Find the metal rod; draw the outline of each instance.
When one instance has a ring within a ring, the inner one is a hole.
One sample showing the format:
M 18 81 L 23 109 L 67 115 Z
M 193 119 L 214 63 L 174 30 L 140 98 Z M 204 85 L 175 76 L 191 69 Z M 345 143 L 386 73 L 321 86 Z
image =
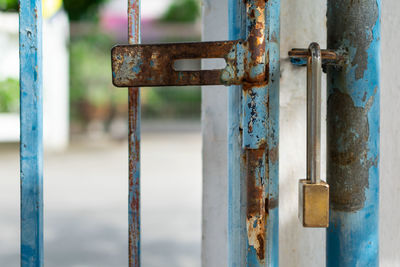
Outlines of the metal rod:
M 308 57 L 307 70 L 307 179 L 314 183 L 320 183 L 320 154 L 321 124 L 321 84 L 322 66 L 321 51 L 319 45 L 316 43 L 311 43 L 309 47 L 310 56 Z
M 381 0 L 354 1 L 350 0 L 328 0 L 327 22 L 328 34 L 328 49 L 340 49 L 347 52 L 348 58 L 343 67 L 339 69 L 328 65 L 327 72 L 328 101 L 327 106 L 327 180 L 330 186 L 330 226 L 327 230 L 327 266 L 379 266 L 379 129 L 380 121 L 380 22 Z
M 246 81 L 243 86 L 231 86 L 229 90 L 229 119 L 228 173 L 229 177 L 228 205 L 229 209 L 228 218 L 228 262 L 229 266 L 278 266 L 278 179 L 279 93 L 279 11 L 280 3 L 276 0 L 270 1 L 252 0 L 248 1 L 230 0 L 230 39 L 247 39 L 249 44 L 249 51 L 246 62 Z
M 246 177 L 242 174 L 244 162 L 243 151 L 241 144 L 243 127 L 241 124 L 241 91 L 242 86 L 239 85 L 229 86 L 228 93 L 228 266 L 233 267 L 246 266 L 247 237 L 246 230 L 246 206 L 242 204 L 245 198 L 245 191 L 243 187 Z M 246 11 L 244 1 L 234 0 L 229 0 L 229 36 L 230 40 L 246 39 L 245 25 Z
M 20 0 L 19 19 L 20 23 L 19 28 L 20 72 L 20 156 L 21 202 L 21 266 L 26 267 L 38 267 L 43 266 L 43 159 L 42 136 L 43 127 L 42 118 L 42 11 L 41 0 Z
M 140 94 L 140 88 L 129 88 L 129 135 L 128 139 L 129 143 L 129 214 L 128 218 L 129 232 L 129 267 L 138 267 L 141 265 L 140 252 L 140 188 L 140 138 L 141 133 L 140 126 L 141 117 Z M 140 0 L 128 0 L 128 36 L 130 45 L 140 43 Z
M 266 54 L 269 59 L 267 62 L 268 78 L 267 88 L 268 92 L 267 125 L 267 146 L 266 153 L 268 182 L 266 185 L 267 196 L 266 201 L 267 222 L 266 266 L 279 266 L 279 105 L 280 101 L 279 97 L 280 93 L 279 87 L 280 81 L 280 6 L 281 0 L 269 0 L 267 3 L 267 17 L 266 21 L 267 33 L 267 50 Z

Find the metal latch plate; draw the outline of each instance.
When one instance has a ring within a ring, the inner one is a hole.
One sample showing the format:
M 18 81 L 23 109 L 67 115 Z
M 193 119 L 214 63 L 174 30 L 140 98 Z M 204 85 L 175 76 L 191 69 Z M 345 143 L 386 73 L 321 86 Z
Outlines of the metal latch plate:
M 112 66 L 113 84 L 118 87 L 170 86 L 197 85 L 220 85 L 241 84 L 244 74 L 243 60 L 245 56 L 244 42 L 240 40 L 233 41 L 206 42 L 188 43 L 159 44 L 133 45 L 119 45 L 112 48 Z M 175 60 L 184 59 L 200 59 L 203 58 L 224 58 L 227 66 L 223 69 L 190 71 L 176 71 L 173 66 Z

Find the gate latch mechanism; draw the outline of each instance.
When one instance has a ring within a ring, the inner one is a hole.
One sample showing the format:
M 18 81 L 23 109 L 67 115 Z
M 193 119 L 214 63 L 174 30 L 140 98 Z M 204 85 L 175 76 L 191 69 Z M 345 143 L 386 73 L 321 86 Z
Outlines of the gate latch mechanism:
M 307 55 L 307 143 L 306 147 L 307 153 L 306 179 L 299 180 L 299 218 L 304 227 L 329 227 L 329 185 L 320 179 L 320 174 L 321 170 L 320 165 L 320 159 L 321 119 L 321 86 L 322 64 L 322 53 L 318 43 L 312 43 L 309 47 L 308 51 L 296 50 L 297 55 L 302 54 Z M 324 55 L 331 56 L 327 50 Z

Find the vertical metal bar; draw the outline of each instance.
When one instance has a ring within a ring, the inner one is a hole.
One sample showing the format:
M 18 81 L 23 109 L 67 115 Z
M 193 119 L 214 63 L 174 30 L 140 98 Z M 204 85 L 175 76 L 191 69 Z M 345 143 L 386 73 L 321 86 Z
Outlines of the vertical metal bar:
M 128 218 L 129 232 L 129 267 L 139 267 L 141 263 L 140 254 L 140 139 L 141 130 L 140 129 L 141 112 L 140 101 L 140 88 L 129 88 L 129 139 L 129 214 Z M 129 44 L 135 44 L 140 43 L 140 0 L 128 0 L 128 17 L 129 39 Z
M 279 13 L 280 5 L 279 1 L 250 0 L 246 1 L 230 0 L 230 39 L 247 39 L 249 45 L 246 57 L 246 81 L 243 86 L 232 86 L 229 90 L 229 117 L 228 176 L 229 182 L 228 198 L 229 215 L 228 213 L 229 266 L 278 266 L 278 187 L 279 87 Z
M 267 83 L 268 95 L 267 124 L 267 159 L 268 181 L 266 190 L 267 194 L 266 202 L 267 224 L 266 266 L 279 266 L 279 105 L 280 101 L 279 96 L 280 68 L 280 0 L 269 0 L 267 3 L 267 17 L 266 21 L 267 33 L 267 55 L 268 85 Z
M 310 55 L 307 60 L 307 179 L 314 183 L 320 183 L 320 156 L 321 150 L 320 146 L 321 128 L 321 86 L 322 66 L 321 51 L 319 45 L 316 43 L 311 43 L 309 47 Z
M 244 188 L 245 177 L 242 173 L 244 164 L 243 159 L 243 151 L 241 145 L 243 127 L 241 124 L 241 98 L 242 86 L 229 86 L 228 93 L 228 267 L 239 267 L 246 266 L 247 237 L 246 230 L 246 212 Z M 246 10 L 244 1 L 236 0 L 229 0 L 229 37 L 231 40 L 246 39 Z
M 327 266 L 379 266 L 379 149 L 380 77 L 380 20 L 381 0 L 354 1 L 350 0 L 328 0 L 327 24 L 328 28 L 328 48 L 341 50 L 348 54 L 348 59 L 343 68 L 328 67 L 327 140 L 327 179 L 331 189 L 330 204 L 330 226 L 327 231 Z
M 19 18 L 20 24 L 19 29 L 20 69 L 20 156 L 21 202 L 21 266 L 26 267 L 35 266 L 33 267 L 43 266 L 43 171 L 42 122 L 42 15 L 41 0 L 21 0 L 20 5 Z

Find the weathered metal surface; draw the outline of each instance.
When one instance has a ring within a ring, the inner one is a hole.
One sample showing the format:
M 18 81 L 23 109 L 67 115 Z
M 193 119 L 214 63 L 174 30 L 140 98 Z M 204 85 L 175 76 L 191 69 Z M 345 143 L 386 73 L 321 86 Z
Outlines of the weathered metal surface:
M 344 56 L 345 53 L 341 51 L 326 50 L 322 49 L 321 52 L 322 64 L 325 65 L 340 65 L 342 61 L 343 62 L 345 55 Z M 307 65 L 307 59 L 310 55 L 308 49 L 304 49 L 294 48 L 292 50 L 288 52 L 288 54 L 292 64 L 297 65 L 303 66 Z
M 379 112 L 380 86 L 379 82 L 380 56 L 380 20 L 381 0 L 354 1 L 348 0 L 328 0 L 328 49 L 348 51 L 348 58 L 340 70 L 328 65 L 327 143 L 327 180 L 331 187 L 330 210 L 330 226 L 327 232 L 327 266 L 379 266 L 379 229 L 378 225 L 379 213 Z
M 279 1 L 251 1 L 231 0 L 230 5 L 230 38 L 235 39 L 248 39 L 248 50 L 244 65 L 245 71 L 242 90 L 238 86 L 234 86 L 229 89 L 229 153 L 228 157 L 229 171 L 229 198 L 228 205 L 229 209 L 228 242 L 229 255 L 228 260 L 229 266 L 278 266 L 278 152 L 279 96 Z
M 244 66 L 243 66 L 247 43 L 240 40 L 236 41 L 205 42 L 195 43 L 182 43 L 166 44 L 144 45 L 127 45 L 115 46 L 112 50 L 112 65 L 113 81 L 114 85 L 119 87 L 136 86 L 158 86 L 207 85 L 230 84 L 240 84 L 244 77 Z M 224 58 L 226 62 L 226 68 L 219 70 L 177 71 L 173 68 L 175 60 L 186 59 L 200 59 L 202 58 Z
M 248 50 L 245 64 L 246 68 L 247 78 L 243 85 L 242 105 L 242 111 L 243 141 L 242 146 L 251 149 L 257 149 L 265 147 L 267 135 L 267 110 L 268 104 L 267 85 L 268 83 L 266 73 L 267 69 L 266 64 L 267 55 L 266 50 L 266 27 L 265 23 L 266 17 L 266 2 L 263 0 L 246 1 L 246 26 L 247 32 Z
M 20 24 L 19 28 L 20 70 L 20 159 L 21 205 L 21 266 L 26 267 L 38 267 L 43 266 L 43 164 L 42 133 L 43 129 L 42 118 L 42 25 L 41 0 L 20 0 L 19 18 Z
M 247 149 L 244 155 L 244 159 L 246 174 L 247 195 L 246 200 L 246 225 L 248 249 L 247 258 L 248 266 L 264 266 L 266 258 L 266 220 L 267 215 L 265 201 L 267 194 L 265 187 L 267 182 L 266 167 L 266 157 L 265 148 L 256 150 L 252 149 Z
M 246 191 L 244 186 L 246 182 L 246 177 L 243 166 L 245 164 L 243 155 L 244 151 L 242 148 L 241 101 L 241 86 L 237 85 L 233 85 L 228 88 L 228 234 L 228 267 L 238 267 L 247 266 L 246 260 L 247 258 L 247 241 L 246 218 L 246 207 L 245 203 L 246 195 Z M 229 0 L 229 37 L 231 40 L 246 39 L 246 9 L 244 1 L 238 0 Z
M 129 88 L 129 135 L 128 139 L 129 143 L 129 209 L 128 219 L 129 235 L 128 241 L 129 243 L 129 267 L 140 267 L 141 263 L 140 254 L 140 246 L 141 242 L 140 233 L 140 139 L 140 122 L 141 118 L 140 113 L 141 108 L 140 103 L 140 88 Z M 140 42 L 140 0 L 128 0 L 128 18 L 129 44 L 135 44 Z
M 279 266 L 279 104 L 280 100 L 279 97 L 280 93 L 279 89 L 280 73 L 280 0 L 267 0 L 267 17 L 266 21 L 267 41 L 267 57 L 268 83 L 267 87 L 268 93 L 267 120 L 267 142 L 266 151 L 267 169 L 266 173 L 268 178 L 265 191 L 267 192 L 266 205 L 267 220 L 266 221 L 267 228 L 266 233 L 266 262 L 265 266 Z

